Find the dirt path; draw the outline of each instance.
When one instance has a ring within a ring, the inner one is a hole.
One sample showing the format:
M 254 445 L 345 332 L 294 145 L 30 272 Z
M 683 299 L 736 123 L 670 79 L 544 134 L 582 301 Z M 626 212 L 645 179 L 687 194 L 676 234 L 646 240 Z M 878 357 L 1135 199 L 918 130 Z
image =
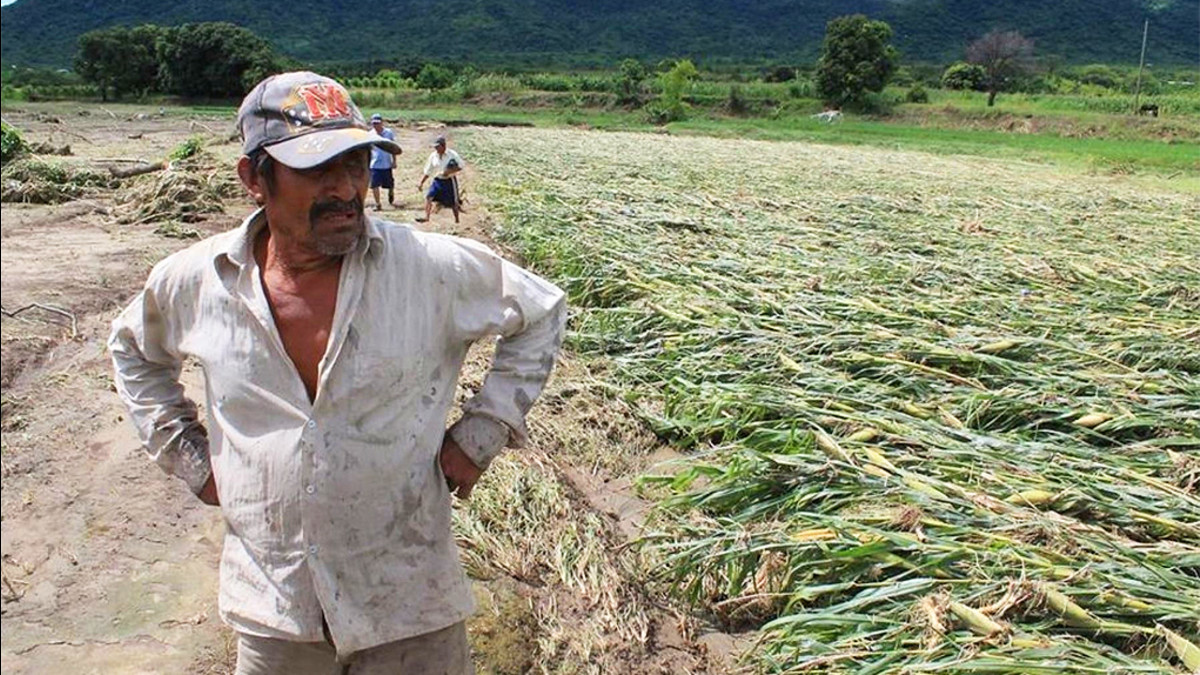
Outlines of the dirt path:
M 190 242 L 155 235 L 153 225 L 119 226 L 114 223 L 115 196 L 107 194 L 58 206 L 3 205 L 1 302 L 6 310 L 36 302 L 57 306 L 75 315 L 74 335 L 67 317 L 34 310 L 3 322 L 3 637 L 4 673 L 60 673 L 65 662 L 81 673 L 230 672 L 233 640 L 216 613 L 217 565 L 223 525 L 217 512 L 201 505 L 145 458 L 113 387 L 105 344 L 110 320 L 136 290 L 155 261 Z M 715 672 L 730 644 L 719 633 L 699 640 L 699 623 L 644 596 L 617 550 L 633 535 L 645 506 L 631 496 L 618 468 L 605 469 L 584 457 L 629 453 L 645 462 L 656 445 L 619 404 L 608 400 L 584 366 L 567 358 L 531 419 L 535 445 L 489 471 L 493 501 L 486 489 L 460 512 L 461 536 L 476 583 L 482 610 L 470 626 L 480 672 Z M 76 155 L 65 161 L 85 164 L 112 157 L 160 157 L 193 134 L 204 134 L 217 160 L 232 168 L 238 145 L 226 142 L 229 120 L 190 119 L 145 108 L 62 105 L 4 112 L 35 141 L 71 142 Z M 538 494 L 555 494 L 536 532 L 499 541 L 475 539 L 473 527 L 493 517 L 517 483 L 537 485 Z M 424 209 L 416 184 L 432 138 L 446 129 L 398 129 L 404 152 L 397 173 L 397 208 L 378 215 L 406 223 Z M 458 226 L 446 210 L 425 227 L 491 242 L 487 209 L 472 196 L 476 176 L 466 156 L 467 210 Z M 193 226 L 206 234 L 232 228 L 251 205 L 235 200 L 221 213 Z M 595 571 L 585 580 L 545 559 L 560 554 L 565 540 L 577 542 L 577 568 Z M 476 350 L 459 395 L 478 385 L 488 361 L 484 350 Z M 192 398 L 202 402 L 201 375 L 193 366 L 184 373 Z M 584 522 L 595 526 L 575 537 Z

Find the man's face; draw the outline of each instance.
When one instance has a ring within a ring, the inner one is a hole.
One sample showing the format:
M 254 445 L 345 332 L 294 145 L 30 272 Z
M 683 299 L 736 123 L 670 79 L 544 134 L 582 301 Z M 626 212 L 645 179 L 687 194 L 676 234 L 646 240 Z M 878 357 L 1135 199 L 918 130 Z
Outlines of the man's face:
M 369 149 L 360 148 L 345 153 L 311 169 L 296 170 L 277 163 L 273 183 L 264 187 L 266 216 L 274 231 L 278 231 L 311 251 L 328 256 L 345 255 L 354 249 L 365 230 L 364 200 L 367 189 Z
M 446 148 L 446 143 L 439 143 L 435 145 L 436 152 L 440 155 L 445 154 Z
M 384 126 L 382 120 L 372 120 L 372 126 L 375 132 L 379 133 L 383 130 Z

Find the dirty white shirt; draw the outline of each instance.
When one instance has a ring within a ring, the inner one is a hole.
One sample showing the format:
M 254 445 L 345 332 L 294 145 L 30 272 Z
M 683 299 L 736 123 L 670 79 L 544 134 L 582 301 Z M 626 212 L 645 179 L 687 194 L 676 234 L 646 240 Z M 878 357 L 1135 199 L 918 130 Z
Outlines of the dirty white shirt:
M 425 164 L 423 171 L 424 175 L 430 177 L 442 177 L 451 161 L 454 161 L 459 169 L 464 169 L 465 165 L 457 152 L 452 149 L 446 149 L 445 153 L 440 156 L 436 150 L 432 151 Z
M 554 285 L 500 258 L 477 242 L 371 219 L 359 247 L 343 262 L 331 334 L 320 366 L 318 390 L 312 403 L 278 336 L 251 246 L 265 221 L 260 210 L 239 227 L 170 256 L 154 268 L 144 289 L 115 321 L 109 344 L 116 368 L 116 383 L 151 457 L 198 492 L 212 471 L 227 527 L 220 569 L 221 618 L 241 633 L 299 641 L 323 641 L 322 616 L 340 654 L 442 629 L 467 618 L 474 606 L 451 531 L 451 497 L 436 458 L 468 345 L 485 336 L 500 336 L 492 369 L 450 434 L 477 464 L 484 467 L 503 446 L 519 447 L 526 440 L 525 415 L 543 388 L 560 345 L 565 315 L 564 294 Z M 178 381 L 183 358 L 196 358 L 205 374 L 209 439 Z

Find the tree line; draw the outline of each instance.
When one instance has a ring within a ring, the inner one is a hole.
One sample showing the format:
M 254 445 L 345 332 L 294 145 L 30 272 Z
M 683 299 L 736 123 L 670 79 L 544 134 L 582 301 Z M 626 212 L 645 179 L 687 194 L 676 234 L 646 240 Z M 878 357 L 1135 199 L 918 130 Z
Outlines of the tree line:
M 118 26 L 91 31 L 80 36 L 74 63 L 75 70 L 83 79 L 97 88 L 103 100 L 154 93 L 170 94 L 191 98 L 239 98 L 262 78 L 297 65 L 275 52 L 270 43 L 247 29 L 226 22 L 204 22 L 167 27 L 148 24 L 132 27 Z
M 206 22 L 167 27 L 149 24 L 132 27 L 118 26 L 91 31 L 80 36 L 74 63 L 77 75 L 96 88 L 102 99 L 165 94 L 189 98 L 238 99 L 266 75 L 300 67 L 299 63 L 276 52 L 268 41 L 241 26 L 222 22 Z M 874 106 L 874 98 L 896 75 L 900 57 L 892 43 L 892 29 L 886 22 L 854 15 L 835 18 L 828 23 L 813 78 L 815 93 L 830 107 L 866 110 Z M 966 60 L 952 64 L 942 73 L 942 87 L 987 92 L 989 106 L 1000 92 L 1012 90 L 1033 68 L 1033 43 L 1014 31 L 993 31 L 972 42 L 965 51 Z M 641 85 L 652 73 L 635 58 L 621 61 L 614 76 L 606 77 L 622 105 L 644 105 L 653 120 L 664 123 L 685 116 L 683 97 L 699 74 L 690 60 L 666 61 L 659 65 L 656 81 L 662 94 L 653 101 L 640 100 Z M 421 89 L 444 89 L 465 78 L 445 65 L 411 59 L 388 70 L 379 71 Z M 764 82 L 782 82 L 796 77 L 795 69 L 778 65 L 764 76 Z M 918 85 L 909 92 L 909 101 L 920 102 L 925 91 Z M 336 71 L 350 70 L 349 64 L 328 64 Z M 736 107 L 739 92 L 732 90 L 730 108 Z

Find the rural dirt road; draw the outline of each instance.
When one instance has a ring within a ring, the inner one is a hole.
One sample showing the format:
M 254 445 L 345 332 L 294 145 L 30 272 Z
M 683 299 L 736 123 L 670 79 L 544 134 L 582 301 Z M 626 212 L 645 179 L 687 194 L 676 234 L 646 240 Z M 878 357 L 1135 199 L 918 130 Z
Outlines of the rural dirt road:
M 217 510 L 206 508 L 145 458 L 112 384 L 111 367 L 104 346 L 110 321 L 140 286 L 154 261 L 191 242 L 156 234 L 156 223 L 118 224 L 129 208 L 118 189 L 101 191 L 58 205 L 3 204 L 3 303 L 6 313 L 35 302 L 62 308 L 74 318 L 33 308 L 3 322 L 3 672 L 56 673 L 69 662 L 71 673 L 231 673 L 233 636 L 221 623 L 216 610 L 217 565 L 224 527 Z M 496 468 L 497 478 L 524 476 L 547 482 L 565 504 L 540 525 L 548 538 L 575 527 L 582 512 L 599 524 L 582 541 L 596 551 L 587 564 L 604 571 L 599 581 L 577 583 L 537 558 L 535 542 L 517 541 L 507 551 L 516 563 L 483 560 L 477 586 L 481 609 L 470 630 L 480 672 L 724 672 L 735 642 L 637 590 L 617 549 L 635 533 L 645 505 L 629 495 L 627 474 L 656 451 L 654 441 L 617 405 L 593 390 L 586 368 L 567 359 L 533 416 L 534 446 Z M 195 118 L 145 107 L 31 106 L 4 114 L 32 140 L 72 145 L 71 164 L 95 166 L 111 159 L 160 158 L 189 137 L 201 134 L 214 167 L 231 172 L 239 144 L 228 141 L 229 119 Z M 409 222 L 422 204 L 416 185 L 431 137 L 445 130 L 422 127 L 397 129 L 405 150 L 397 175 L 398 208 L 381 216 Z M 491 243 L 486 205 L 472 202 L 458 227 L 446 211 L 427 226 Z M 637 449 L 636 458 L 621 468 L 577 465 L 559 451 L 585 445 L 593 451 Z M 215 214 L 186 226 L 206 235 L 234 227 L 251 206 L 245 199 L 228 199 Z M 487 491 L 459 511 L 467 530 L 488 517 Z M 464 378 L 465 388 L 479 383 L 487 354 L 478 349 Z M 183 377 L 194 400 L 203 401 L 201 371 L 189 364 Z M 485 550 L 466 534 L 460 537 L 468 551 Z M 467 191 L 478 177 L 468 170 Z

